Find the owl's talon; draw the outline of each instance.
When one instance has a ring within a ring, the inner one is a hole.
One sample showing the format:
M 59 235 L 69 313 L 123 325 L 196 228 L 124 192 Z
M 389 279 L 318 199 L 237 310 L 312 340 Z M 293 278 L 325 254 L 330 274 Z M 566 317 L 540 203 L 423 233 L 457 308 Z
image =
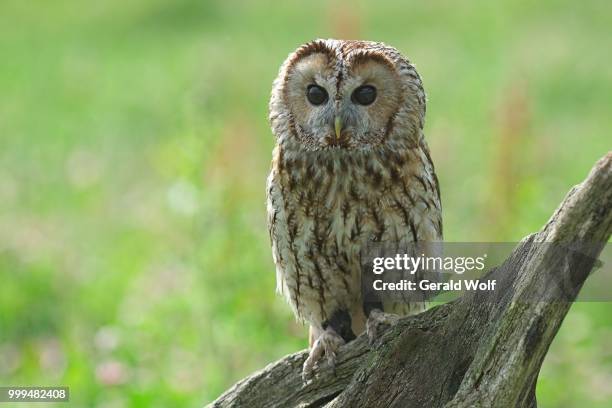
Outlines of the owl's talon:
M 399 316 L 395 314 L 385 313 L 377 309 L 371 311 L 366 323 L 366 331 L 368 338 L 369 344 L 373 345 L 379 336 L 385 331 L 389 328 L 397 324 L 399 320 Z
M 341 345 L 345 344 L 345 341 L 332 329 L 329 326 L 319 337 L 315 342 L 309 354 L 303 365 L 302 376 L 302 380 L 306 385 L 311 383 L 315 379 L 321 376 L 321 368 L 320 361 L 324 355 L 333 374 L 335 374 L 335 367 L 337 355 L 337 351 Z

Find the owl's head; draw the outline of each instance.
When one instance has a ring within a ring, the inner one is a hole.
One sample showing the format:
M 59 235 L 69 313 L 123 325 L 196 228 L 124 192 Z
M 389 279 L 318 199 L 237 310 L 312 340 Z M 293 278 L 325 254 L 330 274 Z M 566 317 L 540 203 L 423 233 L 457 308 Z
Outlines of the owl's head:
M 278 76 L 274 83 L 270 103 L 270 119 L 273 130 L 280 144 L 297 144 L 307 150 L 338 149 L 366 149 L 388 144 L 398 147 L 415 145 L 421 137 L 425 113 L 425 95 L 420 78 L 414 66 L 404 59 L 398 51 L 381 43 L 358 41 L 328 40 L 316 40 L 300 47 L 290 55 L 282 65 Z

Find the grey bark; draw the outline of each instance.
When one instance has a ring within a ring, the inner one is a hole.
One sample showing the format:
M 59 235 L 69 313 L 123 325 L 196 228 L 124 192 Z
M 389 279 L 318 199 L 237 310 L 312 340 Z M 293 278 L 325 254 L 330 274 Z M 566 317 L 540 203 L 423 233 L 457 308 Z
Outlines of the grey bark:
M 213 402 L 208 407 L 453 407 L 536 407 L 535 386 L 544 357 L 568 310 L 594 266 L 594 262 L 610 236 L 612 229 L 612 151 L 597 162 L 586 179 L 572 189 L 541 231 L 523 239 L 501 266 L 489 272 L 488 278 L 496 279 L 502 289 L 491 293 L 471 292 L 454 301 L 438 306 L 418 315 L 406 317 L 387 331 L 370 347 L 364 334 L 340 349 L 335 372 L 304 386 L 301 377 L 301 369 L 308 352 L 303 351 L 287 356 L 240 381 Z

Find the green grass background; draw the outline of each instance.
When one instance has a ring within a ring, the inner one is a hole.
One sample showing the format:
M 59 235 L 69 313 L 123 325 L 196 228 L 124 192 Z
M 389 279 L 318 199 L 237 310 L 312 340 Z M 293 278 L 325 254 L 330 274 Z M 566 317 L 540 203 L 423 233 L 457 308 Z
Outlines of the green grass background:
M 309 2 L 153 0 L 87 2 L 3 0 L 0 4 L 0 385 L 69 385 L 73 406 L 120 407 L 194 407 L 211 401 L 235 381 L 275 359 L 306 346 L 306 332 L 274 292 L 274 275 L 265 222 L 265 182 L 273 141 L 267 122 L 267 103 L 272 82 L 283 59 L 300 44 L 320 36 L 382 40 L 398 48 L 417 64 L 429 96 L 426 131 L 442 186 L 445 238 L 451 241 L 516 241 L 541 227 L 571 186 L 582 180 L 596 160 L 610 150 L 612 77 L 612 3 L 605 1 L 430 1 L 313 1 Z M 612 407 L 612 304 L 581 303 L 574 305 L 550 351 L 540 375 L 537 392 L 541 407 Z

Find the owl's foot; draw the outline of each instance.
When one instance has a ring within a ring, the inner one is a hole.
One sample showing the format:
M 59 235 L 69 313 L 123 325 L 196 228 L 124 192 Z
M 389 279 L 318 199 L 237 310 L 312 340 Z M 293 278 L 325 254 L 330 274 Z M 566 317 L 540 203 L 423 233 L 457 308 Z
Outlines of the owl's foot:
M 370 313 L 368 318 L 366 322 L 366 331 L 370 345 L 372 345 L 381 334 L 389 328 L 397 324 L 399 320 L 399 316 L 395 314 L 385 313 L 378 309 L 373 309 Z
M 336 333 L 334 329 L 328 327 L 315 341 L 306 360 L 303 365 L 302 376 L 304 383 L 309 383 L 318 375 L 319 363 L 324 355 L 333 373 L 335 369 L 336 353 L 340 346 L 346 343 L 341 336 Z

